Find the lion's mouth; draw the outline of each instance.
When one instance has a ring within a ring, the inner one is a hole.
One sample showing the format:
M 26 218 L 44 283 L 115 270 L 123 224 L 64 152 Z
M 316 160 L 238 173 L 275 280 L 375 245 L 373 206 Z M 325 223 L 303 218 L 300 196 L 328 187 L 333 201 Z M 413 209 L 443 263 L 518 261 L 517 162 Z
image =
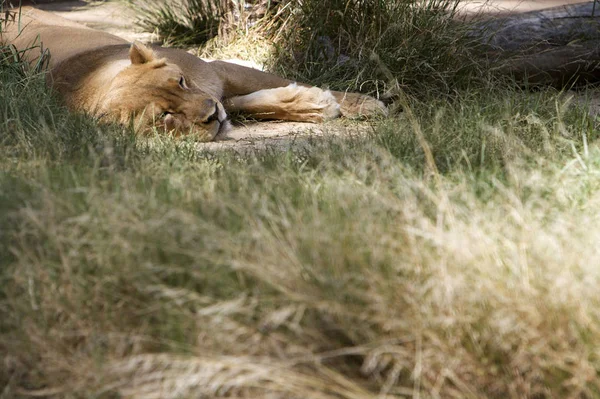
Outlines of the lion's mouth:
M 211 141 L 217 139 L 215 138 L 229 130 L 230 124 L 226 117 L 226 113 L 217 111 L 207 118 L 203 120 L 199 120 L 192 122 L 187 121 L 185 117 L 174 113 L 166 112 L 162 115 L 161 121 L 165 131 L 175 133 L 177 136 L 182 135 L 198 135 L 199 140 L 204 141 Z
M 216 135 L 213 138 L 214 141 L 219 140 L 225 139 L 226 134 L 231 130 L 231 124 L 229 120 L 225 119 L 226 120 L 219 121 L 220 125 Z

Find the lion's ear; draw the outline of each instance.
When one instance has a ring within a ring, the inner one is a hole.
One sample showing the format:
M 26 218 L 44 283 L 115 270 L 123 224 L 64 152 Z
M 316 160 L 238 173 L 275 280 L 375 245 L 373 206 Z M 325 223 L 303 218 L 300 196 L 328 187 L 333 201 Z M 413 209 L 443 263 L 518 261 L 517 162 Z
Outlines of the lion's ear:
M 129 56 L 132 64 L 135 65 L 144 64 L 150 62 L 154 60 L 154 54 L 151 48 L 148 47 L 140 42 L 136 41 L 131 45 L 129 52 Z

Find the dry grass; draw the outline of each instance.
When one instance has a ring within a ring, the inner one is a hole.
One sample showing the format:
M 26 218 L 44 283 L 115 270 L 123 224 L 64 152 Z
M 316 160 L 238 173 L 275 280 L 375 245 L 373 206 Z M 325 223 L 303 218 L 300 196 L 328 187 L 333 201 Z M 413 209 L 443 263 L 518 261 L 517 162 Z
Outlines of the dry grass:
M 259 69 L 264 69 L 273 63 L 275 50 L 273 43 L 260 34 L 249 33 L 242 35 L 238 35 L 229 39 L 226 43 L 218 37 L 208 42 L 203 46 L 197 49 L 196 54 L 200 57 L 207 59 L 220 60 L 241 60 L 250 62 L 259 67 Z
M 371 136 L 310 140 L 288 151 L 206 152 L 193 141 L 161 137 L 134 137 L 130 131 L 66 113 L 47 92 L 43 80 L 3 57 L 0 64 L 0 249 L 0 398 L 195 398 L 200 397 L 333 398 L 600 398 L 600 332 L 599 257 L 600 153 L 596 120 L 552 90 L 531 93 L 488 85 L 439 100 L 402 99 L 403 114 L 374 124 Z

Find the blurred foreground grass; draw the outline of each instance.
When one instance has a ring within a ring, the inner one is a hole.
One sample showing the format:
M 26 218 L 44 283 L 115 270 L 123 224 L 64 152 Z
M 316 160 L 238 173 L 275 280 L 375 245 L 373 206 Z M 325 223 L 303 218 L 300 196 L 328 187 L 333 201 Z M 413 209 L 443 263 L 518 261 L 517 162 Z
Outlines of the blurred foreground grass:
M 600 397 L 600 290 L 599 248 L 600 162 L 597 122 L 564 94 L 551 90 L 531 92 L 484 84 L 446 96 L 405 97 L 401 114 L 373 123 L 373 132 L 361 137 L 310 139 L 283 152 L 277 149 L 240 154 L 233 151 L 211 152 L 191 141 L 162 137 L 135 137 L 129 129 L 99 125 L 84 116 L 69 114 L 46 89 L 42 78 L 4 59 L 0 68 L 0 397 L 117 398 L 267 397 L 272 398 L 530 398 Z

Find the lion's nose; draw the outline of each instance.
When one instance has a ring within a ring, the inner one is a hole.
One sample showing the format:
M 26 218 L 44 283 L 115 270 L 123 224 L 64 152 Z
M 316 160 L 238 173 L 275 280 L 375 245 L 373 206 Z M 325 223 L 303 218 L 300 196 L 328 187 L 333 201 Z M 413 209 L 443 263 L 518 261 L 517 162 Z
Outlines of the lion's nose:
M 212 113 L 205 119 L 204 123 L 210 123 L 214 121 L 218 121 L 219 119 L 219 112 L 216 101 L 215 101 L 211 99 L 208 99 L 204 101 L 204 102 L 206 109 L 212 109 Z
M 176 119 L 171 113 L 167 113 L 164 119 L 164 123 L 166 128 L 168 131 L 175 130 L 178 126 L 177 120 Z

